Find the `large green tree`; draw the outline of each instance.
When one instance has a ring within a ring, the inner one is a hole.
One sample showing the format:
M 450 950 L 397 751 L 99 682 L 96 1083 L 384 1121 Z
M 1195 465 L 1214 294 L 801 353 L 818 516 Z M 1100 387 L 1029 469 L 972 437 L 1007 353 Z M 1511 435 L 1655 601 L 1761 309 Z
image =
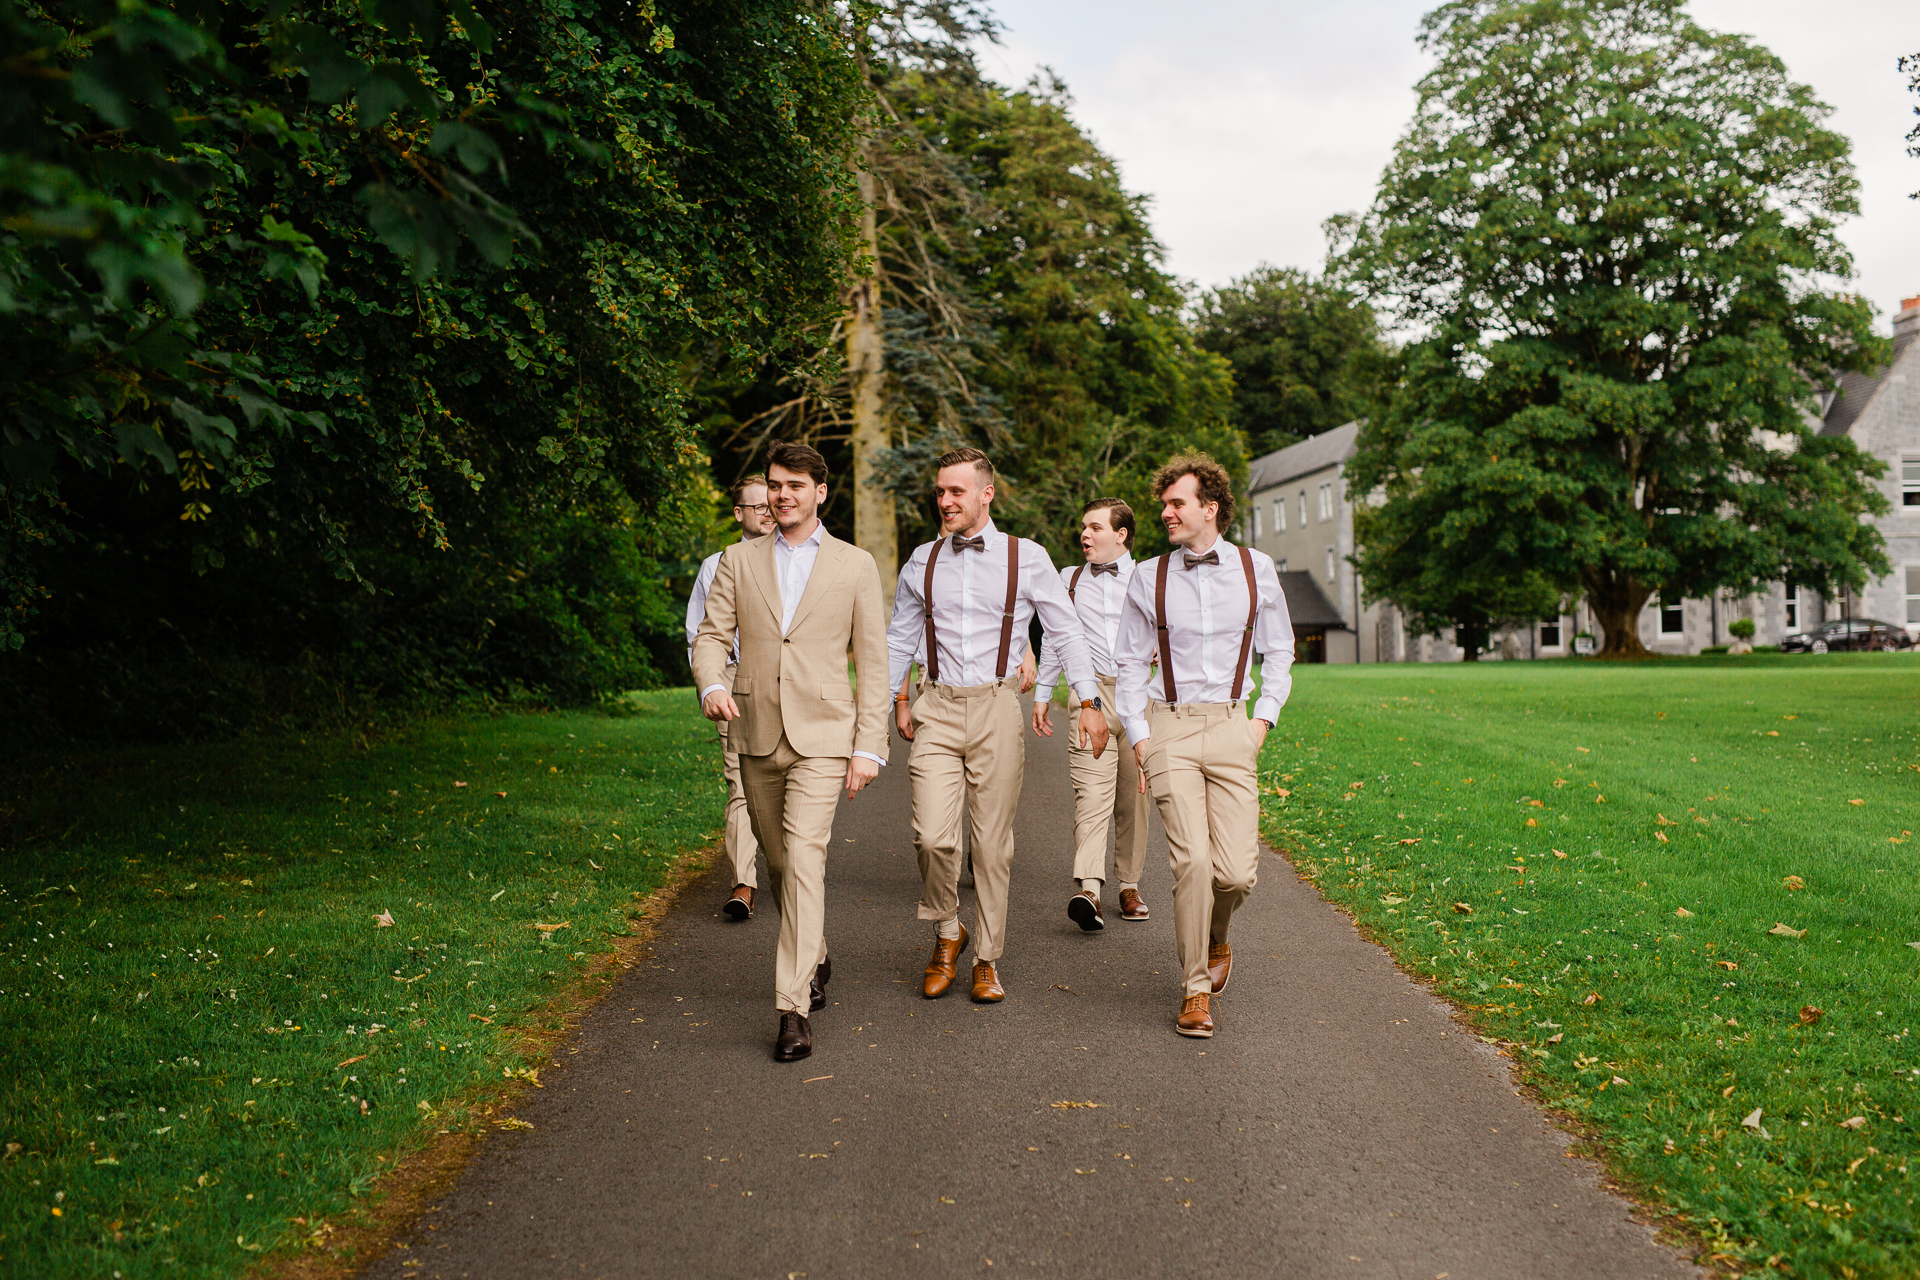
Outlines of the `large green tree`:
M 1357 419 L 1376 417 L 1394 376 L 1392 352 L 1382 338 L 1373 310 L 1349 289 L 1297 269 L 1265 266 L 1198 296 L 1193 311 L 1193 324 L 1200 346 L 1226 359 L 1233 375 L 1232 416 L 1253 455 L 1264 454 Z
M 1675 0 L 1455 0 L 1427 15 L 1420 40 L 1437 64 L 1418 86 L 1418 105 L 1366 215 L 1337 224 L 1339 276 L 1419 332 L 1392 415 L 1366 431 L 1349 476 L 1357 494 L 1376 490 L 1384 504 L 1361 514 L 1359 566 L 1374 596 L 1394 599 L 1410 585 L 1407 565 L 1494 589 L 1485 566 L 1585 596 L 1605 629 L 1604 655 L 1639 654 L 1638 613 L 1653 592 L 1690 596 L 1787 580 L 1833 589 L 1887 571 L 1878 532 L 1860 517 L 1885 508 L 1870 482 L 1880 467 L 1845 438 L 1819 437 L 1805 423 L 1818 385 L 1883 358 L 1868 305 L 1822 284 L 1852 272 L 1835 224 L 1858 207 L 1846 140 L 1824 126 L 1827 110 L 1763 47 L 1695 25 Z

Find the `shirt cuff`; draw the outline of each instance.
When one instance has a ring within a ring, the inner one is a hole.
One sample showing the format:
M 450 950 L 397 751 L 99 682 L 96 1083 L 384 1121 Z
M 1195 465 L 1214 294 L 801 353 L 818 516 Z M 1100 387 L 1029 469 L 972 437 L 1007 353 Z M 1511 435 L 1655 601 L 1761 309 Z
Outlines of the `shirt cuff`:
M 1096 681 L 1074 682 L 1071 686 L 1078 699 L 1082 701 L 1091 701 L 1099 696 L 1099 689 Z
M 715 683 L 701 690 L 699 697 L 699 701 L 703 704 L 708 696 L 713 692 L 717 690 L 725 691 L 726 687 L 724 683 Z
M 1263 695 L 1255 704 L 1252 718 L 1266 720 L 1271 727 L 1277 724 L 1277 715 L 1281 705 L 1278 699 L 1269 695 Z
M 878 755 L 866 751 L 856 750 L 851 754 L 855 757 L 863 758 L 874 762 L 884 767 L 888 764 L 887 760 Z
M 1144 717 L 1126 720 L 1124 725 L 1129 743 L 1136 745 L 1150 740 L 1150 732 L 1149 721 Z
M 1053 700 L 1055 686 L 1051 683 L 1037 684 L 1033 692 L 1033 696 L 1036 702 L 1045 703 Z

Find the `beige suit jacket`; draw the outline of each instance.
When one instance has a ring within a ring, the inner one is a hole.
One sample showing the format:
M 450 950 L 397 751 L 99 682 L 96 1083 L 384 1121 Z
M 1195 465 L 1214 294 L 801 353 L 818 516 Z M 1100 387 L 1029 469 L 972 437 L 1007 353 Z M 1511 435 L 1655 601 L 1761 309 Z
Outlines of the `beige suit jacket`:
M 887 624 L 876 563 L 870 553 L 823 531 L 818 555 L 790 630 L 782 635 L 780 593 L 774 555 L 779 533 L 730 546 L 723 552 L 693 647 L 692 662 L 697 689 L 724 682 L 736 631 L 741 651 L 731 690 L 742 717 L 729 727 L 729 748 L 747 756 L 773 754 L 784 734 L 795 752 L 805 756 L 849 757 L 856 750 L 888 757 Z M 858 683 L 848 677 L 849 657 Z

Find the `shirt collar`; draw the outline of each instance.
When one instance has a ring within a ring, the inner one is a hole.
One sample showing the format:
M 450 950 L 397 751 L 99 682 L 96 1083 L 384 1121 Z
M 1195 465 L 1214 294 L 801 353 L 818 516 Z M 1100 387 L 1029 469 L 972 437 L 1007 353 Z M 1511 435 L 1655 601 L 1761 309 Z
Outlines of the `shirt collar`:
M 777 538 L 779 546 L 791 552 L 796 551 L 810 544 L 817 548 L 820 544 L 824 530 L 824 522 L 817 522 L 813 532 L 797 546 L 788 543 L 783 531 L 778 531 L 773 536 Z
M 1216 540 L 1204 548 L 1198 548 L 1190 547 L 1185 549 L 1185 554 L 1199 556 L 1203 556 L 1212 550 L 1230 545 L 1223 535 L 1216 534 Z

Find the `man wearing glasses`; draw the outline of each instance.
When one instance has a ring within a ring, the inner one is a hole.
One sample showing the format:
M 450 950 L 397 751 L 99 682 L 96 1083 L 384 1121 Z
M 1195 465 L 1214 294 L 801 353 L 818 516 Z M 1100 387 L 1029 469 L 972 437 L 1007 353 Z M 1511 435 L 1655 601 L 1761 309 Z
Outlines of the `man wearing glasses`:
M 735 921 L 751 919 L 757 882 L 756 861 L 759 849 L 751 829 L 742 782 L 739 753 L 730 743 L 727 720 L 715 721 L 723 751 L 724 773 L 728 789 L 724 844 L 733 872 L 734 887 L 722 910 Z M 772 531 L 773 525 L 765 476 L 753 473 L 732 486 L 733 516 L 741 530 L 741 541 L 752 541 Z M 707 599 L 715 579 L 722 553 L 716 551 L 702 562 L 696 577 L 685 616 L 690 665 L 693 642 L 706 613 Z M 725 683 L 730 694 L 740 655 L 737 634 L 730 660 L 725 669 Z

